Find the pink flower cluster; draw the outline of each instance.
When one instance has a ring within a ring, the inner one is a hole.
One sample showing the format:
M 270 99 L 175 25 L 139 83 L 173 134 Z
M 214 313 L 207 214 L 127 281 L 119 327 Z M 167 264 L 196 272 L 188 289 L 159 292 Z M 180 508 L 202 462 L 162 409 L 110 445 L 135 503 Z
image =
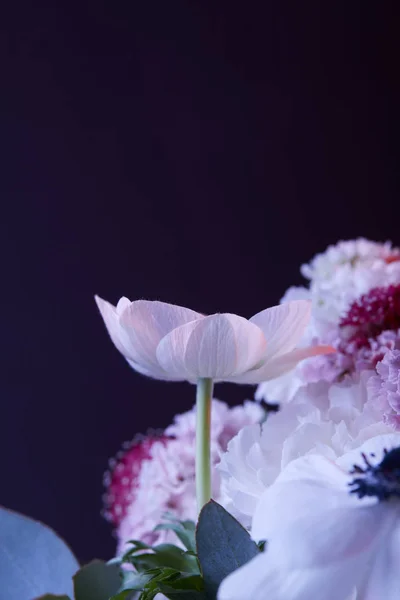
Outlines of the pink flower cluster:
M 138 539 L 145 543 L 153 544 L 167 542 L 177 543 L 176 537 L 167 530 L 154 530 L 163 520 L 164 515 L 169 513 L 180 519 L 196 519 L 195 482 L 195 436 L 196 408 L 188 412 L 176 416 L 173 423 L 164 432 L 150 433 L 146 436 L 137 436 L 131 444 L 126 444 L 116 458 L 110 461 L 110 469 L 105 476 L 104 515 L 114 526 L 118 541 L 118 553 L 123 553 L 127 541 L 134 539 Z M 214 399 L 212 405 L 211 453 L 213 465 L 217 465 L 230 440 L 244 427 L 261 421 L 264 413 L 260 406 L 253 402 L 245 402 L 243 406 L 231 408 L 223 402 Z M 213 468 L 213 496 L 217 501 L 220 497 L 220 474 Z
M 296 386 L 291 385 L 294 392 L 301 386 L 312 382 L 325 381 L 332 384 L 340 382 L 343 378 L 367 372 L 374 376 L 374 389 L 380 392 L 375 401 L 381 404 L 383 420 L 400 430 L 400 417 L 395 407 L 400 407 L 400 390 L 393 385 L 393 366 L 396 362 L 396 352 L 400 351 L 400 250 L 387 243 L 381 244 L 360 239 L 349 242 L 340 242 L 315 258 L 310 264 L 302 267 L 303 274 L 311 280 L 308 288 L 291 288 L 284 297 L 283 301 L 299 297 L 311 299 L 313 308 L 312 321 L 305 336 L 305 343 L 329 343 L 337 349 L 335 354 L 313 357 L 299 365 L 295 372 Z M 262 384 L 258 392 L 258 397 L 282 402 L 291 398 L 286 385 L 278 390 L 279 382 L 273 381 L 268 384 Z M 391 364 L 390 375 L 388 369 Z

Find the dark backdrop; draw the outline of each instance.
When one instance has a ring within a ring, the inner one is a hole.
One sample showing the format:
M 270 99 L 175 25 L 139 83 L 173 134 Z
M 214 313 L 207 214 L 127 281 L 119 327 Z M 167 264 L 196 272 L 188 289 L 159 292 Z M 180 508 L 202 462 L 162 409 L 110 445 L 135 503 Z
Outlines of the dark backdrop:
M 400 241 L 396 212 L 395 127 L 398 107 L 397 80 L 398 23 L 390 4 L 361 2 L 331 3 L 306 2 L 232 3 L 182 1 L 130 2 L 82 2 L 76 11 L 70 2 L 12 3 L 1 17 L 1 155 L 0 172 L 1 342 L 0 503 L 48 522 L 67 539 L 81 559 L 111 556 L 115 546 L 108 526 L 100 517 L 103 472 L 109 456 L 137 432 L 167 425 L 175 413 L 190 408 L 194 390 L 187 384 L 164 384 L 143 378 L 132 371 L 110 343 L 92 298 L 95 292 L 114 302 L 120 297 L 160 299 L 206 312 L 229 311 L 248 316 L 278 301 L 288 284 L 300 283 L 299 265 L 338 239 L 359 236 Z M 253 394 L 251 387 L 218 386 L 216 396 L 233 403 Z

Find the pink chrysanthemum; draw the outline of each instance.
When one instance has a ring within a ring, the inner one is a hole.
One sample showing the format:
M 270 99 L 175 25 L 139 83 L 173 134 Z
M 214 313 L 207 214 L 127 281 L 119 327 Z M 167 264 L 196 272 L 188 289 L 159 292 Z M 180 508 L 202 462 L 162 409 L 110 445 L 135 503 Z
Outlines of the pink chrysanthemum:
M 110 472 L 106 474 L 105 515 L 115 526 L 118 539 L 118 553 L 122 553 L 128 540 L 139 539 L 146 543 L 152 544 L 177 541 L 174 535 L 164 529 L 154 532 L 154 528 L 162 521 L 165 514 L 170 513 L 180 519 L 196 519 L 195 478 L 195 435 L 196 413 L 195 409 L 174 418 L 174 424 L 168 427 L 163 434 L 144 437 L 137 439 L 111 462 Z M 221 456 L 231 438 L 235 436 L 242 427 L 261 421 L 264 413 L 260 405 L 253 402 L 247 402 L 242 406 L 231 408 L 226 404 L 217 400 L 212 401 L 211 457 L 213 465 L 218 464 Z M 214 469 L 212 485 L 213 498 L 218 500 L 220 493 L 220 476 Z
M 151 455 L 151 449 L 155 442 L 165 443 L 166 437 L 152 433 L 147 436 L 138 435 L 130 442 L 124 444 L 123 449 L 117 454 L 116 458 L 110 460 L 109 465 L 110 469 L 105 473 L 103 482 L 106 488 L 106 492 L 103 497 L 105 507 L 103 512 L 103 516 L 117 527 L 125 517 L 129 506 L 135 500 L 138 484 L 138 480 L 142 466 L 144 460 L 150 459 Z
M 384 416 L 384 421 L 390 425 L 396 430 L 400 430 L 400 350 L 396 349 L 387 352 L 381 362 L 378 363 L 376 368 L 377 374 L 371 378 L 369 385 L 370 389 L 374 394 Z
M 350 344 L 357 348 L 365 347 L 370 345 L 370 339 L 375 338 L 384 331 L 400 329 L 400 285 L 391 285 L 387 287 L 374 288 L 368 293 L 362 296 L 351 305 L 347 313 L 341 320 L 339 324 L 341 331 L 341 337 Z
M 308 383 L 322 380 L 330 382 L 338 381 L 346 374 L 375 369 L 378 364 L 389 350 L 400 349 L 400 284 L 374 288 L 353 302 L 338 324 L 336 338 L 329 341 L 337 349 L 337 353 L 308 360 L 304 365 L 299 367 L 299 372 L 303 380 Z
M 339 330 L 338 353 L 350 359 L 353 369 L 358 371 L 367 368 L 375 368 L 378 362 L 382 360 L 386 352 L 397 347 L 400 342 L 400 285 L 392 285 L 385 287 L 374 288 L 368 293 L 363 295 L 351 305 L 348 311 L 339 324 Z

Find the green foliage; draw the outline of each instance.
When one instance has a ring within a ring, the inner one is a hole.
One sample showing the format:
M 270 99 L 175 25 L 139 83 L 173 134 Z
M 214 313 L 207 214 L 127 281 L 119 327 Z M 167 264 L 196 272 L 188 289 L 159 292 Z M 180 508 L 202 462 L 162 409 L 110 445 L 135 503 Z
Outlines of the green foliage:
M 114 559 L 108 563 L 96 560 L 83 567 L 73 576 L 74 588 L 74 600 L 154 600 L 157 594 L 161 593 L 171 600 L 216 600 L 217 591 L 222 579 L 247 562 L 264 549 L 265 541 L 258 545 L 250 538 L 249 534 L 227 511 L 215 502 L 211 501 L 201 511 L 197 527 L 190 521 L 181 522 L 173 518 L 158 526 L 156 530 L 167 529 L 173 531 L 181 542 L 184 548 L 169 543 L 152 546 L 136 540 L 130 541 L 131 547 L 122 558 Z M 70 600 L 69 596 L 56 596 L 48 595 L 36 600 Z
M 177 536 L 187 550 L 191 552 L 196 553 L 196 548 L 195 531 L 196 527 L 194 522 L 189 520 L 182 521 L 169 517 L 167 522 L 159 525 L 155 529 L 155 531 L 162 530 L 172 530 Z
M 143 545 L 135 543 L 134 547 L 124 555 L 124 562 L 129 562 L 139 572 L 165 567 L 174 569 L 183 573 L 199 574 L 199 569 L 196 557 L 192 554 L 172 544 L 162 544 L 152 547 L 148 547 L 148 551 L 144 551 Z
M 75 600 L 107 600 L 121 588 L 121 579 L 118 565 L 111 565 L 99 560 L 94 560 L 80 569 L 73 578 L 74 584 L 74 590 Z
M 129 590 L 140 592 L 139 600 L 153 600 L 159 592 L 171 600 L 215 600 L 219 585 L 225 577 L 257 555 L 262 550 L 250 537 L 249 533 L 223 508 L 211 500 L 201 511 L 197 528 L 193 522 L 189 521 L 180 522 L 173 518 L 155 528 L 173 530 L 186 549 L 170 544 L 162 544 L 152 547 L 139 541 L 131 541 L 132 546 L 122 558 L 122 564 L 127 563 L 134 567 L 135 571 L 126 571 L 123 578 L 123 583 L 119 591 L 111 600 L 129 600 Z

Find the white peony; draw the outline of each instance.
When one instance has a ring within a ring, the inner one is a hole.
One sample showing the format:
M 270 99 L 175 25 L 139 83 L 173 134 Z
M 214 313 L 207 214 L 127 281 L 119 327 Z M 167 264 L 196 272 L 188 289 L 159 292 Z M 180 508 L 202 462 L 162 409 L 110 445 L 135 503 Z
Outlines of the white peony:
M 333 385 L 323 381 L 305 386 L 300 389 L 291 403 L 282 406 L 278 413 L 269 415 L 267 421 L 261 426 L 257 425 L 247 426 L 231 440 L 218 468 L 222 478 L 222 503 L 244 526 L 249 527 L 257 505 L 263 493 L 275 480 L 281 472 L 291 461 L 307 454 L 317 454 L 325 456 L 332 460 L 337 460 L 346 452 L 361 445 L 365 441 L 376 435 L 391 432 L 392 428 L 382 422 L 380 407 L 375 405 L 374 398 L 369 396 L 370 389 L 367 385 L 372 372 L 366 371 L 359 375 Z

